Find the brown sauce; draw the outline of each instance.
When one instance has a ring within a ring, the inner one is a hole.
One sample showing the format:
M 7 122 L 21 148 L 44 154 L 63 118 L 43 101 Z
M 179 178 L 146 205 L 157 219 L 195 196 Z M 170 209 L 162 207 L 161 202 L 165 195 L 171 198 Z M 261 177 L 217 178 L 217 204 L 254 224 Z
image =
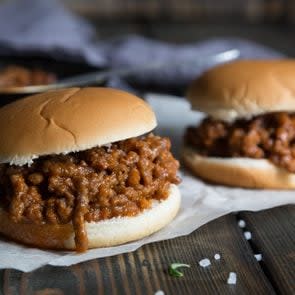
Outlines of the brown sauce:
M 151 206 L 152 200 L 165 200 L 168 196 L 169 184 L 174 183 L 179 183 L 179 179 L 176 174 L 179 167 L 178 161 L 174 159 L 170 151 L 171 146 L 169 139 L 151 135 L 140 138 L 134 138 L 118 142 L 106 147 L 97 147 L 81 152 L 73 153 L 66 155 L 52 155 L 38 158 L 31 166 L 13 166 L 6 164 L 0 164 L 0 204 L 14 222 L 20 222 L 23 218 L 37 224 L 63 224 L 72 223 L 74 228 L 76 247 L 78 251 L 84 251 L 88 248 L 87 234 L 85 230 L 85 222 L 98 221 L 120 216 L 134 216 Z
M 37 85 L 45 85 L 53 83 L 56 81 L 56 76 L 53 74 L 40 69 L 30 69 L 19 66 L 14 66 L 12 65 L 7 67 L 0 71 L 0 87 L 19 87 Z
M 257 116 L 249 120 L 238 120 L 231 124 L 209 118 L 204 119 L 198 127 L 189 127 L 186 132 L 185 141 L 190 145 L 196 148 L 200 154 L 207 156 L 226 157 L 247 157 L 257 159 L 268 159 L 276 165 L 285 169 L 293 173 L 295 172 L 295 114 L 291 114 L 284 112 L 277 112 Z

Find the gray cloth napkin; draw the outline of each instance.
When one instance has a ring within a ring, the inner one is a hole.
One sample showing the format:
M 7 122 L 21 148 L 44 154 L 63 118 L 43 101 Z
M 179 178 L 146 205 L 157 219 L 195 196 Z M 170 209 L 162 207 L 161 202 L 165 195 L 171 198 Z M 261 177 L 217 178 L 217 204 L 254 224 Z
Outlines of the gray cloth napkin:
M 67 60 L 75 62 L 84 62 L 94 65 L 101 66 L 106 64 L 105 54 L 95 43 L 96 34 L 94 29 L 91 25 L 81 18 L 69 12 L 62 4 L 55 0 L 14 0 L 6 2 L 0 6 L 0 55 L 10 55 L 47 56 L 62 60 Z
M 231 49 L 235 49 L 239 50 L 240 54 L 239 58 L 254 58 L 278 58 L 284 56 L 274 50 L 247 40 L 235 38 L 225 38 L 227 39 L 218 38 L 190 44 L 177 45 L 149 39 L 138 36 L 127 36 L 113 43 L 109 44 L 108 64 L 112 67 L 122 67 L 143 68 L 150 63 L 163 63 L 162 69 L 139 71 L 130 78 L 141 85 L 158 85 L 170 87 L 176 87 L 185 85 L 206 69 L 214 65 L 214 63 L 209 63 L 198 66 L 193 62 L 201 56 L 211 56 Z
M 83 63 L 99 67 L 126 67 L 139 68 L 136 74 L 126 80 L 141 85 L 157 85 L 176 88 L 185 85 L 209 66 L 195 66 L 191 61 L 201 56 L 213 55 L 229 49 L 239 49 L 241 58 L 275 58 L 283 56 L 274 50 L 252 42 L 235 38 L 227 39 L 214 39 L 190 44 L 180 45 L 170 44 L 137 36 L 127 36 L 107 41 L 97 40 L 94 28 L 84 20 L 68 11 L 62 4 L 55 0 L 21 0 L 6 2 L 0 6 L 0 56 L 14 55 L 19 56 L 47 56 L 55 59 Z M 109 81 L 109 85 L 121 88 L 129 87 L 125 82 L 115 77 Z M 158 62 L 164 65 L 158 70 L 143 70 L 143 68 L 151 62 Z

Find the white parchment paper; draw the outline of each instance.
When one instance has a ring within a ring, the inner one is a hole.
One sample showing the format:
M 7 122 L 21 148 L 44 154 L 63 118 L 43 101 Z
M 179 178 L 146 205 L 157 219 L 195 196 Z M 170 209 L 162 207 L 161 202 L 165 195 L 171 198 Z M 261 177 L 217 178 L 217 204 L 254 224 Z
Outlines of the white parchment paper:
M 7 268 L 13 268 L 24 271 L 30 271 L 38 268 L 46 264 L 58 266 L 67 266 L 91 259 L 109 256 L 133 251 L 145 244 L 181 236 L 186 235 L 190 233 L 202 225 L 214 219 L 231 212 L 236 211 L 247 210 L 256 211 L 285 204 L 295 203 L 295 191 L 272 191 L 236 189 L 219 186 L 212 186 L 204 183 L 182 170 L 180 173 L 183 181 L 180 186 L 182 197 L 182 205 L 179 213 L 172 223 L 165 228 L 151 236 L 141 240 L 116 247 L 96 249 L 90 250 L 83 254 L 78 254 L 70 252 L 44 251 L 19 245 L 15 243 L 0 238 L 0 269 Z M 184 129 L 189 124 L 194 124 L 202 118 L 202 114 L 190 111 L 189 105 L 184 99 L 150 94 L 146 98 L 157 114 L 159 126 L 155 132 L 159 134 L 171 137 L 172 141 L 174 154 L 178 156 Z

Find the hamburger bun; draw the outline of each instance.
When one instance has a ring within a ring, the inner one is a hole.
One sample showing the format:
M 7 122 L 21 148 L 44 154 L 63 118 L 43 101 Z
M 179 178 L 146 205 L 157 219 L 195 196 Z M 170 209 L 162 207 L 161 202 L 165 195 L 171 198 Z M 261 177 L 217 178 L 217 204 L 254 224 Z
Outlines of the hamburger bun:
M 286 111 L 295 111 L 295 85 L 294 81 L 295 73 L 295 60 L 290 59 L 280 60 L 241 60 L 221 65 L 209 70 L 191 84 L 188 91 L 187 96 L 191 103 L 193 108 L 208 114 L 212 117 L 221 120 L 231 122 L 237 119 L 242 118 L 248 119 L 253 116 L 269 112 Z
M 150 131 L 156 127 L 156 119 L 153 111 L 144 101 L 129 93 L 109 88 L 71 88 L 53 91 L 35 95 L 17 101 L 0 108 L 0 124 L 6 128 L 0 128 L 0 163 L 8 163 L 18 165 L 30 164 L 32 160 L 41 156 L 51 154 L 66 154 L 70 152 L 75 152 L 133 137 L 139 136 Z
M 207 181 L 215 183 L 229 186 L 260 189 L 295 189 L 295 174 L 276 166 L 266 159 L 236 158 L 229 158 L 207 157 L 199 154 L 191 148 L 186 146 L 182 150 L 182 157 L 185 165 L 197 176 Z
M 86 229 L 88 237 L 88 248 L 108 247 L 117 245 L 140 239 L 153 233 L 159 230 L 171 222 L 176 215 L 179 209 L 181 199 L 179 190 L 177 186 L 173 184 L 170 187 L 169 197 L 163 201 L 154 201 L 152 208 L 148 209 L 133 217 L 121 217 L 109 219 L 97 222 L 86 223 Z M 0 232 L 11 239 L 25 244 L 35 246 L 41 248 L 71 250 L 75 250 L 74 233 L 73 228 L 71 224 L 58 224 L 60 225 L 44 224 L 40 225 L 36 224 L 21 222 L 23 223 L 16 223 L 11 220 L 6 212 L 0 208 Z

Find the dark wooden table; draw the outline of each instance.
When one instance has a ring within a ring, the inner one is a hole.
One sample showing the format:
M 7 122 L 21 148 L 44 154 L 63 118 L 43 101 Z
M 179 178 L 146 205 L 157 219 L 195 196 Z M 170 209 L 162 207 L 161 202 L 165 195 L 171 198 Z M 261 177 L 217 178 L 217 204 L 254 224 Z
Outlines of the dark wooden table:
M 151 244 L 143 247 L 132 253 L 101 259 L 94 260 L 69 267 L 53 267 L 47 266 L 30 273 L 24 273 L 13 270 L 0 270 L 0 294 L 34 294 L 38 295 L 45 294 L 152 294 L 161 289 L 167 294 L 295 294 L 295 206 L 290 205 L 254 213 L 243 212 L 222 217 L 205 225 L 188 236 Z M 294 28 L 250 26 L 190 25 L 176 24 L 172 25 L 160 24 L 110 24 L 98 23 L 98 35 L 105 37 L 129 33 L 136 33 L 143 34 L 149 37 L 176 42 L 189 42 L 196 41 L 210 37 L 233 36 L 244 37 L 273 47 L 290 55 L 295 55 Z M 174 278 L 168 275 L 167 271 L 169 264 L 175 262 L 181 262 L 190 264 L 192 268 L 184 270 L 185 275 L 181 278 Z M 245 220 L 247 225 L 246 230 L 252 232 L 252 240 L 248 241 L 244 238 L 243 230 L 236 225 L 239 219 Z M 237 272 L 237 285 L 228 285 L 226 282 L 230 272 Z M 210 259 L 212 263 L 209 267 L 203 268 L 198 265 L 198 261 L 206 257 Z M 262 254 L 262 261 L 258 263 L 253 254 Z M 220 253 L 221 261 L 215 261 L 213 257 L 215 253 Z
M 188 236 L 151 244 L 145 246 L 132 253 L 94 260 L 69 267 L 53 267 L 47 266 L 30 273 L 24 273 L 13 270 L 6 270 L 0 271 L 0 294 L 51 295 L 58 294 L 152 294 L 161 289 L 167 294 L 295 294 L 295 206 L 290 205 L 254 213 L 243 212 L 238 214 L 232 214 L 222 217 L 203 226 Z M 167 272 L 168 267 L 171 262 L 181 262 L 191 264 L 191 269 L 184 269 L 184 277 L 180 278 L 171 277 Z M 243 230 L 236 224 L 240 218 L 246 221 L 246 230 L 252 232 L 252 238 L 249 242 L 244 238 Z M 230 272 L 237 272 L 237 285 L 228 285 L 226 282 Z M 198 261 L 205 257 L 210 259 L 212 264 L 205 268 L 199 266 Z M 253 255 L 262 253 L 262 261 L 258 262 Z M 220 253 L 221 257 L 220 262 L 213 259 L 215 253 Z

